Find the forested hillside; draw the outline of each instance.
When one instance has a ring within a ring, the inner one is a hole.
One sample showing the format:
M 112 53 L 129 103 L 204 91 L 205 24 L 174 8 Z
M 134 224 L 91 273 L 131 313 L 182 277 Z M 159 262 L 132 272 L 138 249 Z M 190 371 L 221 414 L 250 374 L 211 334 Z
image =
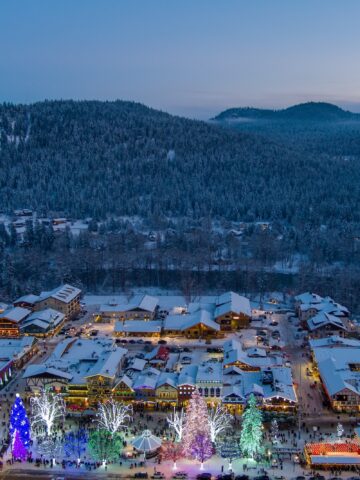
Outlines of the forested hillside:
M 253 132 L 247 133 L 232 131 L 202 122 L 176 117 L 130 102 L 56 101 L 20 106 L 4 104 L 0 107 L 0 206 L 5 212 L 20 207 L 32 208 L 42 213 L 60 212 L 79 219 L 87 215 L 100 219 L 110 215 L 126 215 L 184 217 L 199 218 L 209 216 L 242 221 L 275 220 L 298 225 L 311 224 L 358 223 L 360 219 L 360 162 L 355 158 L 315 155 L 294 144 L 289 146 L 279 138 L 266 138 Z

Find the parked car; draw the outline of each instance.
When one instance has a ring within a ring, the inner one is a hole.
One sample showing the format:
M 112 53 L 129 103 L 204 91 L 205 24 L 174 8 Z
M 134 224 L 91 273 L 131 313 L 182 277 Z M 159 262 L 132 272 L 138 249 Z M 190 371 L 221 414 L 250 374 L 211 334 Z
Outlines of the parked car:
M 167 341 L 165 340 L 160 340 L 159 339 L 158 344 L 163 345 L 167 344 Z

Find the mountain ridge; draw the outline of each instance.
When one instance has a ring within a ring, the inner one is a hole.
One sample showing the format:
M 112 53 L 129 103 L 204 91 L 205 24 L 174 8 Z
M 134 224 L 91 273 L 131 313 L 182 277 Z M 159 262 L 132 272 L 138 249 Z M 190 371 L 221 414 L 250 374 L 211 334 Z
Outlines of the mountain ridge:
M 305 102 L 282 109 L 267 109 L 248 107 L 238 107 L 226 109 L 212 119 L 218 121 L 242 119 L 257 120 L 271 120 L 280 121 L 284 120 L 317 121 L 356 120 L 360 120 L 360 114 L 354 113 L 343 109 L 334 104 L 326 102 Z

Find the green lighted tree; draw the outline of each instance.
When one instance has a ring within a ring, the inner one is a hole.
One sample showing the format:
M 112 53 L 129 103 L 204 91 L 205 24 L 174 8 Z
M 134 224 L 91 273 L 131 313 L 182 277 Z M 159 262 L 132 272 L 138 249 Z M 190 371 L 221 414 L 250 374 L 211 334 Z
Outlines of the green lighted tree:
M 93 458 L 104 463 L 108 461 L 113 461 L 118 459 L 122 449 L 122 438 L 120 434 L 116 432 L 113 436 L 108 430 L 101 429 L 91 432 L 89 440 L 89 449 L 91 454 Z
M 258 408 L 255 396 L 253 394 L 249 397 L 247 406 L 242 417 L 242 424 L 240 440 L 240 446 L 243 456 L 253 458 L 261 452 L 261 448 L 263 432 L 262 427 L 262 413 Z

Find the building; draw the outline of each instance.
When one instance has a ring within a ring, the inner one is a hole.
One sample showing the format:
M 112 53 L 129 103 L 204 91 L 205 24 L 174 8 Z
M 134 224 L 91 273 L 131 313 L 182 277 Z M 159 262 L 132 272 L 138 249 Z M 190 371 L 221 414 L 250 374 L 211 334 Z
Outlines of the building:
M 15 338 L 20 336 L 20 326 L 23 320 L 24 320 L 32 313 L 31 310 L 21 307 L 10 307 L 10 308 L 1 313 L 0 314 L 0 337 Z
M 218 403 L 221 401 L 223 385 L 223 380 L 222 376 L 223 370 L 222 363 L 207 363 L 199 366 L 197 371 L 196 380 L 196 386 L 200 393 L 205 399 L 208 403 L 213 404 Z
M 339 318 L 349 317 L 350 313 L 348 309 L 344 306 L 335 302 L 331 297 L 322 297 L 316 294 L 306 292 L 306 293 L 299 295 L 295 297 L 295 309 L 298 316 L 301 321 L 305 322 L 319 313 L 323 312 Z
M 198 365 L 185 365 L 182 369 L 179 375 L 178 380 L 178 402 L 179 406 L 186 406 L 191 398 L 193 392 L 196 388 L 196 381 L 198 369 Z
M 230 367 L 235 367 L 245 371 L 259 371 L 263 368 L 274 366 L 283 366 L 283 358 L 275 354 L 268 354 L 266 350 L 258 347 L 244 350 L 241 342 L 236 339 L 230 339 L 232 340 L 225 341 L 223 347 L 224 353 L 223 365 L 225 370 Z
M 248 299 L 233 292 L 227 292 L 217 297 L 214 315 L 214 319 L 220 326 L 221 331 L 225 331 L 226 332 L 239 330 L 239 329 L 248 327 L 251 319 L 251 308 L 249 299 Z
M 38 347 L 37 340 L 33 337 L 22 337 L 24 338 L 12 339 L 0 339 L 0 389 L 4 387 L 12 377 L 12 373 L 15 369 L 19 369 L 35 355 L 38 351 Z
M 326 334 L 342 331 L 346 333 L 349 329 L 348 323 L 346 317 L 338 316 L 328 313 L 324 311 L 320 311 L 306 321 L 307 327 L 309 331 L 315 335 L 319 335 L 322 336 Z
M 269 367 L 254 371 L 246 371 L 242 370 L 237 367 L 232 367 L 223 370 L 223 390 L 222 403 L 230 410 L 236 412 L 240 412 L 246 404 L 250 395 L 254 395 L 257 399 L 259 405 L 265 410 L 282 411 L 294 411 L 298 403 L 292 376 L 291 368 L 285 367 Z
M 309 443 L 304 446 L 304 455 L 307 462 L 311 468 L 334 469 L 353 469 L 360 466 L 360 445 L 358 441 L 354 440 L 335 440 L 331 441 L 327 441 L 315 443 Z
M 220 329 L 219 324 L 214 321 L 212 313 L 204 308 L 200 308 L 200 309 L 190 314 L 170 315 L 167 316 L 164 322 L 164 334 L 172 336 L 183 336 L 187 338 L 210 338 L 218 336 Z
M 178 404 L 178 394 L 177 383 L 178 379 L 175 373 L 164 372 L 160 374 L 156 384 L 155 396 L 157 404 L 160 406 L 169 406 L 176 407 Z
M 100 321 L 106 322 L 110 322 L 132 320 L 140 320 L 147 321 L 152 320 L 155 318 L 158 307 L 159 298 L 147 295 L 135 296 L 129 303 L 121 304 L 111 303 L 113 304 L 104 304 L 100 306 L 99 317 Z
M 45 338 L 57 334 L 62 327 L 65 321 L 65 315 L 58 311 L 51 308 L 46 308 L 48 309 L 33 312 L 26 318 L 21 322 L 20 327 L 21 334 L 26 335 L 31 335 L 37 337 L 41 337 Z
M 360 341 L 345 339 L 341 345 L 333 345 L 332 342 L 340 343 L 335 336 L 326 341 L 321 339 L 315 344 L 316 340 L 311 341 L 312 352 L 314 363 L 319 375 L 326 395 L 331 406 L 335 411 L 344 412 L 359 412 L 360 408 Z
M 126 321 L 116 321 L 114 329 L 114 335 L 118 337 L 136 336 L 147 337 L 160 337 L 162 329 L 162 322 L 154 320 L 150 321 L 138 320 L 128 320 Z
M 63 394 L 68 408 L 86 408 L 96 406 L 98 402 L 105 400 L 111 396 L 114 388 L 118 383 L 127 350 L 118 346 L 110 339 L 84 339 L 70 338 L 59 343 L 52 354 L 46 362 L 42 364 L 29 365 L 24 374 L 29 391 L 36 394 L 41 388 L 46 388 Z
M 60 286 L 49 292 L 42 292 L 40 295 L 38 300 L 35 305 L 35 310 L 39 311 L 46 308 L 52 308 L 64 314 L 66 320 L 70 319 L 78 315 L 81 309 L 80 304 L 81 290 L 68 284 Z

